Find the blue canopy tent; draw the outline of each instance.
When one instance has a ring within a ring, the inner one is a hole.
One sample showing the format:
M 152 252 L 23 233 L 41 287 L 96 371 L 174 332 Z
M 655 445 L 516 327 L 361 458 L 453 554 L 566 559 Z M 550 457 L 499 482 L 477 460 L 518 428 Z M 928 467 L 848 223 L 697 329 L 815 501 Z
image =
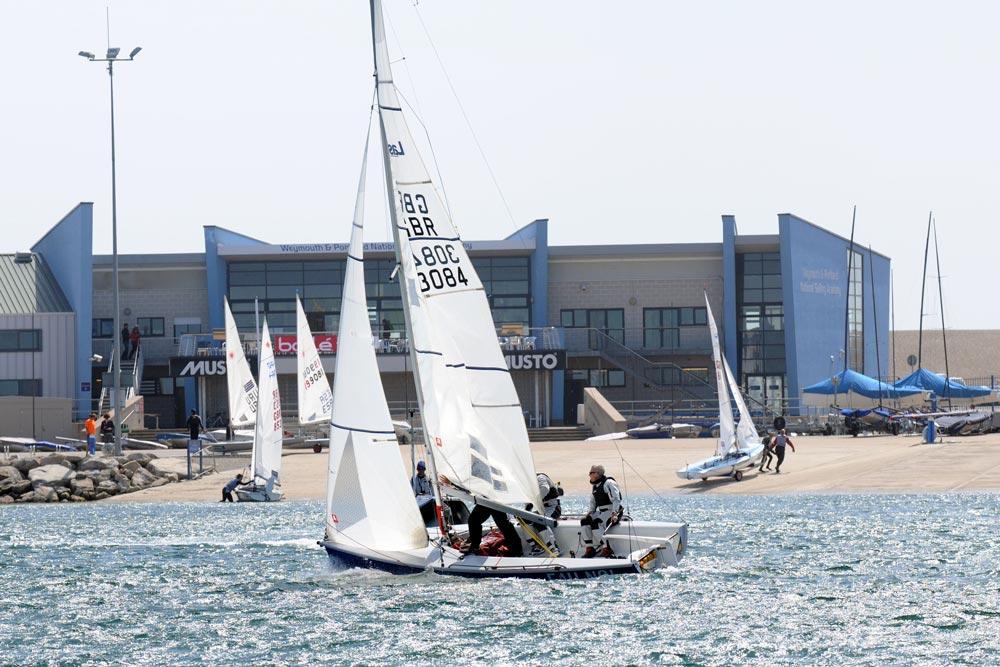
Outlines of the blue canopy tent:
M 824 406 L 835 404 L 847 407 L 873 407 L 883 403 L 892 403 L 898 405 L 911 405 L 923 403 L 925 390 L 917 386 L 905 385 L 892 385 L 882 382 L 858 372 L 848 369 L 822 381 L 809 386 L 803 389 L 803 403 L 807 405 Z
M 985 386 L 971 386 L 952 380 L 947 380 L 942 376 L 920 368 L 896 382 L 893 386 L 915 386 L 925 390 L 933 391 L 938 400 L 948 398 L 953 400 L 970 401 L 974 403 L 993 401 L 993 390 Z M 986 398 L 986 401 L 975 401 L 981 399 Z

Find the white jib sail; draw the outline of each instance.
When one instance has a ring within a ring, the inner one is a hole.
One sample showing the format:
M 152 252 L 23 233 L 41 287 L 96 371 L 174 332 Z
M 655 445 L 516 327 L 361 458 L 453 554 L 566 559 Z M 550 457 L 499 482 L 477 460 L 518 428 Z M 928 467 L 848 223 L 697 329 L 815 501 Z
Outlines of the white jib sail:
M 259 405 L 253 445 L 253 474 L 255 479 L 266 483 L 273 476 L 276 484 L 280 484 L 280 474 L 283 431 L 281 407 L 273 348 L 266 319 L 264 320 L 259 361 Z
M 366 169 L 363 165 L 356 205 L 344 282 L 334 380 L 335 389 L 329 451 L 326 526 L 326 540 L 379 550 L 403 550 L 424 547 L 427 543 L 427 535 L 405 470 L 386 401 L 374 348 L 364 283 L 363 250 L 363 200 Z
M 230 420 L 233 428 L 247 427 L 255 423 L 258 404 L 258 389 L 244 351 L 242 344 L 228 301 L 224 298 L 225 327 L 226 337 L 226 374 Z
M 715 371 L 720 415 L 719 417 L 720 431 L 717 451 L 719 455 L 726 455 L 733 449 L 737 447 L 734 418 L 728 390 L 728 381 L 725 375 L 725 361 L 721 353 L 717 326 L 706 293 L 705 298 L 713 352 L 713 359 Z
M 298 421 L 300 425 L 313 424 L 330 421 L 333 396 L 300 299 L 296 298 L 297 312 L 297 331 Z
M 739 385 L 736 381 L 728 364 L 723 357 L 725 370 L 732 395 L 737 405 L 740 418 L 736 428 L 736 434 L 738 449 L 745 450 L 760 443 L 760 439 L 748 408 L 743 398 Z
M 485 293 L 454 225 L 434 187 L 405 122 L 393 82 L 379 0 L 371 0 L 379 106 L 384 154 L 389 163 L 388 196 L 394 208 L 394 238 L 402 275 L 408 327 L 416 379 L 419 384 L 424 431 L 439 472 L 473 492 L 504 503 L 532 502 L 539 507 L 538 487 L 520 402 L 496 338 L 496 331 Z

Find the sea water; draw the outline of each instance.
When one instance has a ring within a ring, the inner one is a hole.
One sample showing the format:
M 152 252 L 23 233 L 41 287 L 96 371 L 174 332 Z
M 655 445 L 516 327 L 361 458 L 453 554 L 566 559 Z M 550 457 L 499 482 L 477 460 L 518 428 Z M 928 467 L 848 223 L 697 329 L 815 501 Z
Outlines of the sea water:
M 631 497 L 629 510 L 635 518 L 680 518 L 690 523 L 690 547 L 680 566 L 651 574 L 580 581 L 472 580 L 429 574 L 399 576 L 359 570 L 338 571 L 315 541 L 321 536 L 324 511 L 321 502 L 19 505 L 0 507 L 0 665 L 402 665 L 988 665 L 1000 664 L 1000 494 L 939 495 L 807 495 Z M 567 511 L 584 509 L 586 497 L 566 497 Z

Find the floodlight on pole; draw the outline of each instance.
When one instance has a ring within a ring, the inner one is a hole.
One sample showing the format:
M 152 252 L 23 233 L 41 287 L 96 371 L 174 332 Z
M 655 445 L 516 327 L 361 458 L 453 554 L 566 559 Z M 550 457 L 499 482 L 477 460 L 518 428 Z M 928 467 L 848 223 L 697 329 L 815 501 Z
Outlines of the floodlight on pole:
M 107 57 L 103 59 L 97 58 L 92 52 L 81 51 L 77 54 L 93 62 L 108 62 L 110 91 L 111 151 L 112 201 L 112 237 L 114 324 L 116 333 L 121 329 L 121 316 L 119 282 L 119 271 L 117 233 L 116 180 L 113 67 L 115 62 L 130 62 L 141 49 L 139 46 L 132 50 L 128 58 L 117 58 L 121 48 L 110 46 L 107 50 Z M 117 351 L 117 345 L 112 345 L 112 372 L 114 383 L 112 402 L 114 417 L 114 456 L 122 455 L 121 429 L 121 356 Z

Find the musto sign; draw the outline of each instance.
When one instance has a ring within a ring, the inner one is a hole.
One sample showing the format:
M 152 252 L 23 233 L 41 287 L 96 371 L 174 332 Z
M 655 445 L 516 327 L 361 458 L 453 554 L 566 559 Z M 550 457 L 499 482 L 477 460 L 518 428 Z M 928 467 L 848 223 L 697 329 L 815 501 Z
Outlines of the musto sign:
M 520 370 L 564 370 L 566 366 L 566 357 L 564 351 L 544 351 L 526 350 L 524 351 L 505 351 L 504 355 L 507 366 L 511 371 Z

